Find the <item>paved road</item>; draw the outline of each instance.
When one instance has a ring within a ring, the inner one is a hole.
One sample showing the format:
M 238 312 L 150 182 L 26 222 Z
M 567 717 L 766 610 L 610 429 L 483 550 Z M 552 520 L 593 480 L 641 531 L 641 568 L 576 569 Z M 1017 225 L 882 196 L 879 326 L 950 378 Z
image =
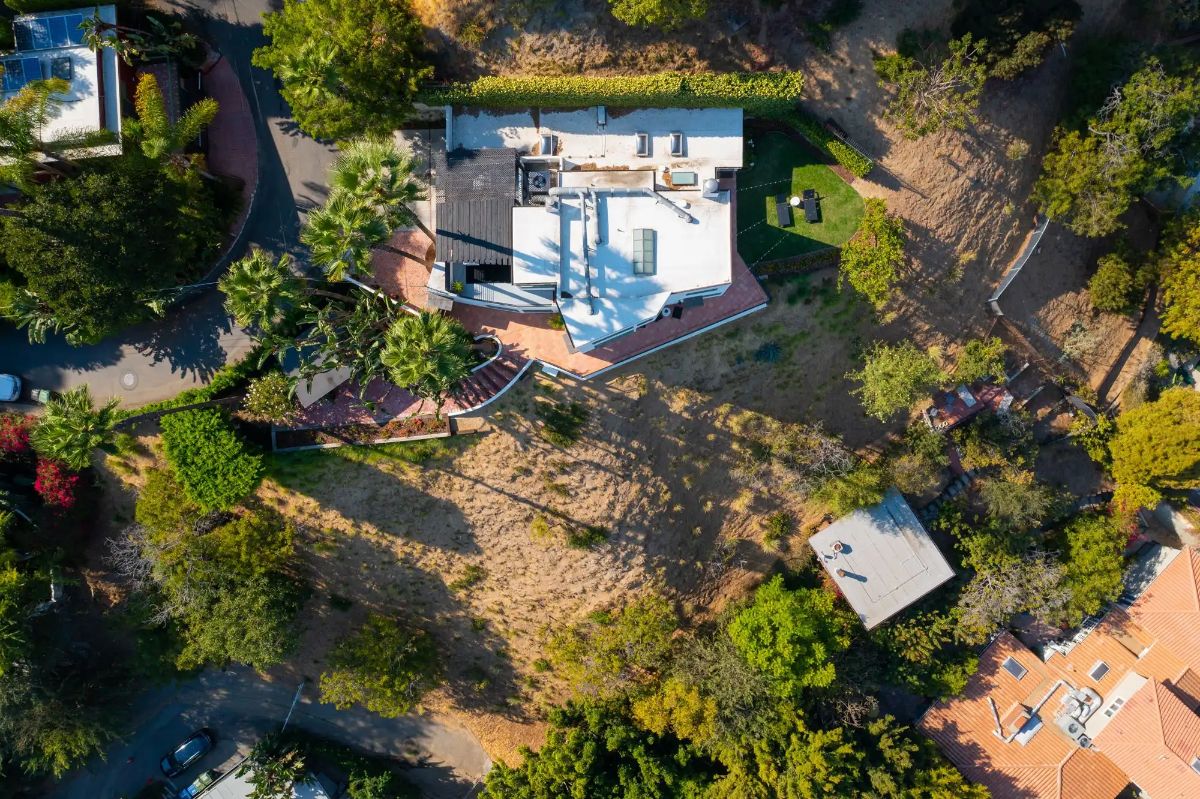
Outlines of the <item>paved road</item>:
M 165 753 L 194 730 L 203 727 L 213 731 L 218 741 L 214 751 L 172 783 L 180 790 L 204 770 L 234 763 L 262 733 L 278 727 L 286 716 L 298 686 L 264 681 L 247 668 L 227 671 L 208 671 L 196 678 L 143 695 L 135 706 L 135 730 L 121 743 L 109 749 L 106 761 L 94 760 L 87 769 L 75 772 L 59 785 L 52 799 L 115 799 L 132 795 L 149 781 L 164 779 L 157 764 Z M 313 700 L 314 688 L 308 684 L 289 724 L 376 754 L 426 759 L 423 766 L 406 772 L 428 798 L 459 799 L 474 795 L 472 787 L 491 764 L 476 740 L 467 730 L 433 720 L 415 717 L 386 719 L 362 710 L 339 711 Z
M 60 337 L 50 337 L 44 345 L 30 345 L 24 333 L 0 320 L 0 371 L 20 373 L 34 386 L 65 390 L 87 382 L 98 397 L 117 396 L 128 406 L 169 398 L 183 389 L 206 382 L 216 369 L 250 349 L 251 342 L 224 314 L 218 294 L 210 293 L 171 314 L 168 319 L 139 326 L 92 347 L 71 347 Z M 301 212 L 324 199 L 323 181 L 333 149 L 297 132 L 271 74 L 250 66 L 250 52 L 263 42 L 260 15 L 271 6 L 270 0 L 202 0 L 192 7 L 203 15 L 208 36 L 234 67 L 257 113 L 260 179 L 254 210 L 247 223 L 246 242 L 277 251 L 296 251 Z

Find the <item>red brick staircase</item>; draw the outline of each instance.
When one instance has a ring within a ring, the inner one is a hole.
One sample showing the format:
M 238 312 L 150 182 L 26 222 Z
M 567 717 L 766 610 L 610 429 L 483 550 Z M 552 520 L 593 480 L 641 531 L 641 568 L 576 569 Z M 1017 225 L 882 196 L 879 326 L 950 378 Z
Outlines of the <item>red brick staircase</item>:
M 513 355 L 506 350 L 501 353 L 472 372 L 471 376 L 456 388 L 446 407 L 448 415 L 456 415 L 466 413 L 486 405 L 511 388 L 532 363 L 527 359 Z

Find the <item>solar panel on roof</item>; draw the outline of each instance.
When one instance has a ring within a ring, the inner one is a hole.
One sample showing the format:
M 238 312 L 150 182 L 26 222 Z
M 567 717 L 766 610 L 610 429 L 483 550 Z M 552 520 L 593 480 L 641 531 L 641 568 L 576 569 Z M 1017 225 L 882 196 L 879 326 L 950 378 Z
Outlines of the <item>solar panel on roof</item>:
M 81 27 L 84 17 L 79 12 L 46 17 L 16 19 L 13 23 L 13 28 L 17 51 L 25 51 L 47 49 L 80 45 L 83 41 L 83 31 Z
M 69 14 L 64 17 L 67 28 L 68 37 L 71 44 L 76 45 L 82 44 L 84 35 L 82 27 L 84 17 L 80 14 Z
M 44 18 L 37 18 L 28 20 L 27 24 L 30 30 L 33 42 L 33 49 L 49 49 L 53 44 L 49 28 L 48 20 Z
M 26 20 L 18 20 L 13 22 L 13 26 L 16 48 L 19 51 L 27 51 L 33 49 L 32 33 L 26 24 Z
M 3 62 L 3 88 L 5 93 L 18 91 L 24 84 L 24 77 L 23 68 L 20 60 L 12 59 Z
M 52 43 L 54 47 L 64 47 L 70 45 L 70 40 L 68 36 L 66 18 L 61 17 L 53 17 L 47 20 Z
M 23 58 L 22 62 L 25 84 L 33 81 L 42 80 L 43 78 L 40 59 L 36 58 Z

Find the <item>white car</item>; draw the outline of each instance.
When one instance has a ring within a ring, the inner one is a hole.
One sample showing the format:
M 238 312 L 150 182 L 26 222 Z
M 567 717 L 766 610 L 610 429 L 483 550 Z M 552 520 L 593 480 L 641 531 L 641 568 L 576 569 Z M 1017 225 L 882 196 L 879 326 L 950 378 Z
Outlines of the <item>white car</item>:
M 21 380 L 14 375 L 0 374 L 0 402 L 14 402 L 19 398 L 21 389 Z

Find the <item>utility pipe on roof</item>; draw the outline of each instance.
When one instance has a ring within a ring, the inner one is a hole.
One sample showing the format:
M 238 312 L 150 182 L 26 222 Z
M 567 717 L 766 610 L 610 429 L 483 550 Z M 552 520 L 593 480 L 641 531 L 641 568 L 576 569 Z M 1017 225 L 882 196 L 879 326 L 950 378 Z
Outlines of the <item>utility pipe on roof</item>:
M 616 193 L 620 192 L 639 193 L 652 199 L 670 209 L 685 222 L 693 222 L 697 221 L 693 216 L 673 202 L 653 189 L 647 188 L 634 188 L 611 186 L 579 187 L 552 187 L 549 191 L 549 196 L 572 196 L 583 198 L 590 192 L 599 193 Z

